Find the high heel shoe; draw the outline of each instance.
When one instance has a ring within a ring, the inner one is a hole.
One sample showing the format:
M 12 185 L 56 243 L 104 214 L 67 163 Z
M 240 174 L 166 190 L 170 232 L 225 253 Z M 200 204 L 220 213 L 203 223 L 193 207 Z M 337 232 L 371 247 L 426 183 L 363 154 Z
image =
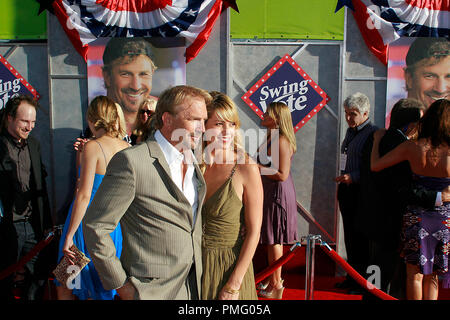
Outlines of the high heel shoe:
M 269 281 L 266 282 L 262 281 L 263 282 L 259 282 L 256 287 L 257 290 L 264 290 L 268 287 L 269 283 Z
M 283 285 L 284 280 L 281 280 L 280 283 L 281 283 L 281 287 L 279 288 L 273 288 L 270 291 L 265 289 L 259 291 L 258 296 L 263 298 L 274 299 L 282 299 L 283 292 L 285 287 Z

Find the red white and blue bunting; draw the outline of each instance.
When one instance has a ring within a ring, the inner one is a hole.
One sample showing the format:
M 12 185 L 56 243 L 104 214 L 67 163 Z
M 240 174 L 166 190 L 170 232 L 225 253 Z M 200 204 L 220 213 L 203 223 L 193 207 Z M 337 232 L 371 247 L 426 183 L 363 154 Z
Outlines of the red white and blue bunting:
M 200 51 L 208 39 L 214 24 L 223 9 L 230 5 L 224 0 L 142 0 L 138 1 L 132 0 L 57 0 L 52 3 L 53 10 L 69 38 L 76 49 L 86 61 L 89 43 L 100 37 L 186 37 L 186 62 L 191 61 Z
M 450 34 L 450 0 L 339 0 L 335 12 L 344 6 L 349 7 L 356 21 L 360 31 L 368 47 L 379 60 L 387 65 L 387 50 L 388 44 L 403 36 L 410 37 L 444 37 L 449 38 Z

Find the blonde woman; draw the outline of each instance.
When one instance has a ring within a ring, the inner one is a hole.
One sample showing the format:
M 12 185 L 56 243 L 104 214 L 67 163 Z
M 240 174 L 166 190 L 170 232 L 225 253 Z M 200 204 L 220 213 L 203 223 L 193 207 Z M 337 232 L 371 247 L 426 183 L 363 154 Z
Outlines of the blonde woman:
M 260 244 L 267 246 L 268 260 L 269 266 L 283 255 L 283 244 L 290 244 L 298 240 L 297 229 L 297 211 L 295 186 L 291 174 L 291 160 L 297 148 L 290 110 L 284 103 L 274 102 L 269 105 L 261 123 L 268 130 L 266 140 L 259 149 L 258 160 L 260 164 L 264 193 L 264 205 Z M 281 266 L 268 277 L 265 283 L 259 285 L 259 296 L 267 298 L 281 299 L 284 288 L 281 276 Z M 272 150 L 276 153 L 272 155 Z
M 212 92 L 213 101 L 207 105 L 208 118 L 205 124 L 205 138 L 204 162 L 202 166 L 207 187 L 207 191 L 202 211 L 203 231 L 202 248 L 203 266 L 202 289 L 202 299 L 245 300 L 257 299 L 252 260 L 258 243 L 261 225 L 262 213 L 263 191 L 258 166 L 245 153 L 239 146 L 239 138 L 238 131 L 240 123 L 236 107 L 230 98 L 222 93 Z M 241 231 L 245 227 L 245 237 Z
M 92 100 L 87 111 L 87 119 L 89 127 L 93 135 L 93 139 L 85 143 L 81 157 L 80 169 L 81 171 L 74 200 L 68 214 L 61 238 L 58 261 L 64 255 L 73 261 L 74 255 L 70 248 L 73 244 L 89 257 L 84 241 L 81 222 L 88 207 L 103 179 L 108 163 L 115 153 L 130 145 L 122 139 L 126 135 L 124 118 L 122 111 L 112 100 L 104 96 L 98 96 Z M 107 291 L 103 289 L 92 261 L 81 271 L 79 285 L 71 290 L 57 282 L 57 289 L 58 299 L 73 299 L 74 294 L 81 300 L 89 299 L 106 300 L 114 298 L 115 291 Z M 120 258 L 122 238 L 120 224 L 111 234 L 111 238 L 115 242 L 117 250 L 116 255 Z

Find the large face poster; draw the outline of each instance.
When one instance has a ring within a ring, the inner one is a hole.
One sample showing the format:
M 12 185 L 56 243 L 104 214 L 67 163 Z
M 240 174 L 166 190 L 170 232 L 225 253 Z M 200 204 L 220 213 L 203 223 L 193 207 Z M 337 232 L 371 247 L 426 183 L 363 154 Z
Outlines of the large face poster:
M 151 96 L 158 97 L 163 91 L 169 87 L 186 83 L 185 38 L 99 38 L 89 45 L 88 57 L 88 94 L 89 102 L 98 95 L 105 95 L 110 97 L 121 105 L 125 113 L 130 112 L 136 112 L 144 99 Z
M 439 99 L 445 98 L 449 100 L 450 86 L 450 47 L 448 39 L 444 38 L 425 38 L 403 37 L 389 44 L 388 59 L 387 102 L 386 100 L 386 129 L 389 125 L 390 119 L 390 115 L 393 105 L 399 100 L 403 98 L 413 98 L 421 101 L 427 109 L 430 104 Z

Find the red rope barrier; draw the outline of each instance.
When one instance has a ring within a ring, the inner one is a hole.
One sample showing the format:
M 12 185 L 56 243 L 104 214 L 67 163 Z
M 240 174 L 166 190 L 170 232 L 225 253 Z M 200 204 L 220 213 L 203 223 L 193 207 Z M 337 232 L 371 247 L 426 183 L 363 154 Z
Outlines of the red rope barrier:
M 255 282 L 256 284 L 263 280 L 272 273 L 278 268 L 286 263 L 294 256 L 295 252 L 299 247 L 300 249 L 300 245 L 297 243 L 292 246 L 289 252 L 286 253 L 271 265 L 267 267 L 255 276 Z
M 47 235 L 45 239 L 41 240 L 38 244 L 35 245 L 31 251 L 30 251 L 16 263 L 12 265 L 0 272 L 0 280 L 2 280 L 21 268 L 36 255 L 46 246 L 51 242 L 55 235 L 55 234 L 56 233 L 52 232 Z
M 348 263 L 333 250 L 329 246 L 325 246 L 321 245 L 320 247 L 322 248 L 324 252 L 338 264 L 343 267 L 348 274 L 359 284 L 373 294 L 379 298 L 385 300 L 399 300 L 382 291 L 377 288 L 371 284 L 351 267 Z

